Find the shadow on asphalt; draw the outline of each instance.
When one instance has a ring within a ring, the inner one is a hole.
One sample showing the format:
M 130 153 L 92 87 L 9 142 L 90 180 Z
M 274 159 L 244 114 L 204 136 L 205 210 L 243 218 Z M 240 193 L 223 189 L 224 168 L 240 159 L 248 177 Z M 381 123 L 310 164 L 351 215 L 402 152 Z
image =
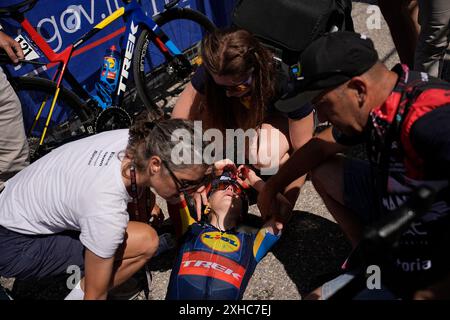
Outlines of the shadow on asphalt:
M 302 297 L 306 295 L 319 286 L 338 275 L 341 271 L 340 267 L 350 253 L 351 247 L 341 230 L 337 224 L 317 215 L 308 212 L 298 211 L 294 211 L 293 216 L 285 229 L 282 237 L 272 251 L 275 256 L 283 265 L 288 275 L 295 284 Z

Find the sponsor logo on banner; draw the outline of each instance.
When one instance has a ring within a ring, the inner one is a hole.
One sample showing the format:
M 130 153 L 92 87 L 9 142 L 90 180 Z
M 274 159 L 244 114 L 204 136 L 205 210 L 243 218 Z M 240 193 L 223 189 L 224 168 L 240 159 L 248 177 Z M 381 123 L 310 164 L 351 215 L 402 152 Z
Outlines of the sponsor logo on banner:
M 105 76 L 106 73 L 106 78 L 114 80 L 116 78 L 116 74 L 117 64 L 116 59 L 113 57 L 108 56 L 108 57 L 105 58 L 107 64 L 107 68 L 104 68 L 106 69 L 102 71 L 102 76 Z
M 215 251 L 229 253 L 236 252 L 240 247 L 240 241 L 238 237 L 234 235 L 213 231 L 215 232 L 206 232 L 201 235 L 201 240 L 203 244 Z
M 192 275 L 209 277 L 221 280 L 230 284 L 238 288 L 240 288 L 245 271 L 246 271 L 244 267 L 232 260 L 222 256 L 210 253 L 199 251 L 193 252 L 184 252 L 179 272 L 178 275 Z

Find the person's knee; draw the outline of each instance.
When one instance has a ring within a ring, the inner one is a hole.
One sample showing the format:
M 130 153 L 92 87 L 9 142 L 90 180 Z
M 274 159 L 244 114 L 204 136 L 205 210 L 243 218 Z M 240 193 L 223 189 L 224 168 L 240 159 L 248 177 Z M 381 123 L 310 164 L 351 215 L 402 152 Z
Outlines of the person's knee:
M 135 235 L 135 239 L 139 248 L 139 252 L 141 256 L 145 257 L 146 259 L 150 259 L 154 255 L 158 248 L 159 242 L 159 238 L 157 232 L 150 226 L 146 224 L 142 224 L 139 229 L 138 233 Z
M 325 190 L 329 180 L 330 180 L 330 171 L 332 171 L 336 166 L 336 164 L 337 160 L 333 158 L 331 159 L 326 161 L 315 168 L 310 172 L 310 175 L 311 181 L 314 187 L 319 191 L 323 191 Z
M 343 161 L 344 161 L 342 156 L 337 155 L 332 157 L 328 160 L 312 170 L 310 173 L 310 178 L 313 185 L 317 192 L 321 195 L 325 193 L 330 194 L 334 194 L 337 192 L 336 188 L 341 188 L 342 184 Z

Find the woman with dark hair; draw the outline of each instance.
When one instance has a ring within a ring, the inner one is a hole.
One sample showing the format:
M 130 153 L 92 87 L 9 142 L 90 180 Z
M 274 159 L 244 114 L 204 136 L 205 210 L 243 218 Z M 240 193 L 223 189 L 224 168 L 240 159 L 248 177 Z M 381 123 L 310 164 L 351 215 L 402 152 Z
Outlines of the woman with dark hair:
M 313 136 L 313 109 L 311 105 L 299 106 L 284 114 L 276 109 L 274 104 L 288 93 L 294 75 L 266 48 L 250 33 L 241 29 L 226 29 L 207 34 L 201 44 L 202 65 L 198 68 L 192 79 L 180 96 L 173 110 L 172 117 L 193 120 L 202 120 L 203 129 L 217 128 L 224 134 L 226 129 L 256 129 L 258 134 L 250 143 L 237 146 L 250 160 L 250 146 L 256 146 L 256 163 L 250 163 L 259 169 L 279 166 L 289 158 L 289 154 L 303 145 Z M 292 203 L 296 201 L 299 188 L 303 182 L 303 178 L 286 188 L 285 194 Z M 234 147 L 227 144 L 226 148 Z
M 153 124 L 144 117 L 128 129 L 109 131 L 61 146 L 37 161 L 6 182 L 4 191 L 0 194 L 0 276 L 22 279 L 37 279 L 65 273 L 69 266 L 78 266 L 84 276 L 70 292 L 66 299 L 105 299 L 110 289 L 126 281 L 153 256 L 158 247 L 158 235 L 149 224 L 130 220 L 127 208 L 129 203 L 134 204 L 134 210 L 129 214 L 137 220 L 146 220 L 138 217 L 146 216 L 152 209 L 153 204 L 145 200 L 150 187 L 169 202 L 178 198 L 178 194 L 193 192 L 207 182 L 212 167 L 205 164 L 182 163 L 172 157 L 172 151 L 176 148 L 194 157 L 202 154 L 202 145 L 194 145 L 194 127 L 190 121 L 172 119 Z M 181 130 L 193 139 L 172 139 L 175 130 Z

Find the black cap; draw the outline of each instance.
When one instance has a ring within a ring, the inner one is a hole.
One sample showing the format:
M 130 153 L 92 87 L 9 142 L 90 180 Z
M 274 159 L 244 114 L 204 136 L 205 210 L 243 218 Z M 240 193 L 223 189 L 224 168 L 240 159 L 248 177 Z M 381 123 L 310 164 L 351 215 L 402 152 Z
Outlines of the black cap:
M 299 108 L 312 100 L 324 90 L 339 86 L 354 77 L 362 74 L 371 68 L 378 60 L 378 55 L 371 40 L 365 36 L 357 33 L 356 32 L 336 32 L 327 34 L 314 41 L 305 49 L 301 55 L 298 68 L 300 69 L 297 75 L 297 80 L 289 85 L 289 89 L 275 104 L 276 108 L 283 112 L 291 112 Z

